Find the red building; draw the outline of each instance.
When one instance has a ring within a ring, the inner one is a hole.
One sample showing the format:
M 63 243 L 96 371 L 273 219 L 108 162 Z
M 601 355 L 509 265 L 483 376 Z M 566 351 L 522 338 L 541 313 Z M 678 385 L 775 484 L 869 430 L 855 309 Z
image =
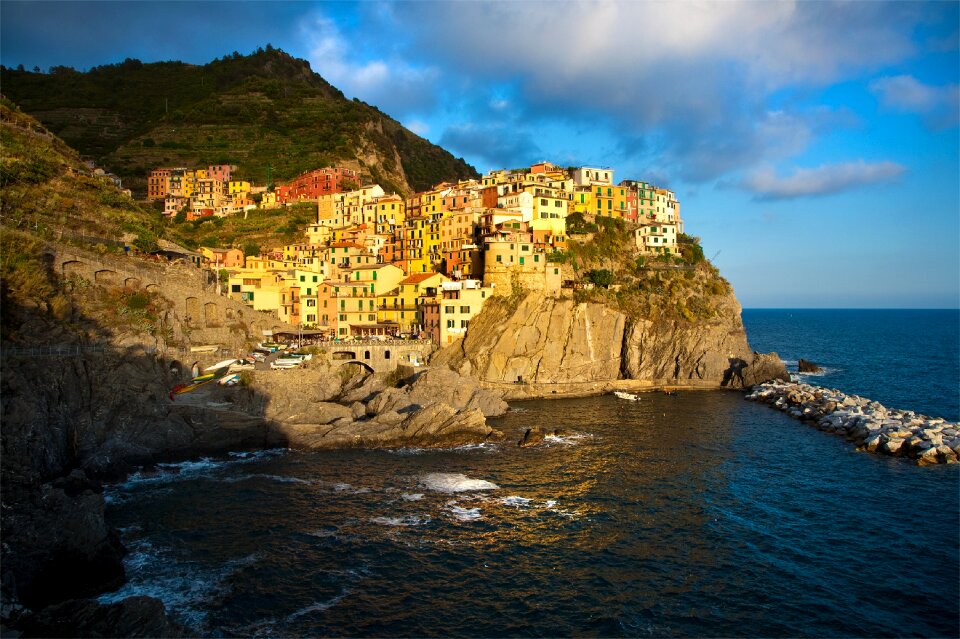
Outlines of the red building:
M 323 195 L 345 191 L 344 182 L 351 182 L 354 187 L 359 186 L 358 172 L 340 167 L 328 167 L 304 173 L 286 184 L 278 185 L 275 190 L 278 202 L 285 203 L 300 200 L 313 199 Z

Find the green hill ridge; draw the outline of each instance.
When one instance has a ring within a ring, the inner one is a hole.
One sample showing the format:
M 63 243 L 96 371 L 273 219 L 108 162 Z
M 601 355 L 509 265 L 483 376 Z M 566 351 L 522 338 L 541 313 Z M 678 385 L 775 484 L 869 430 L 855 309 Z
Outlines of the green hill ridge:
M 268 46 L 246 56 L 235 53 L 202 66 L 173 62 L 144 63 L 132 59 L 79 72 L 68 67 L 54 67 L 47 73 L 1 67 L 0 76 L 4 94 L 76 150 L 119 175 L 136 194 L 145 194 L 147 172 L 159 166 L 200 166 L 225 163 L 238 165 L 237 178 L 263 183 L 288 179 L 308 170 L 338 163 L 358 170 L 370 180 L 403 194 L 428 188 L 442 181 L 479 176 L 473 166 L 413 133 L 376 108 L 356 99 L 350 100 L 311 69 L 309 63 Z

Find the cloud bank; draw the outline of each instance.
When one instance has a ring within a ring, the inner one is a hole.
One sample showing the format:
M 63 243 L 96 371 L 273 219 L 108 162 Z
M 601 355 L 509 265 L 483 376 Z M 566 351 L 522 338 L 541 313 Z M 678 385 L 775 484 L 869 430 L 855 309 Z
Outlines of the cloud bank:
M 889 181 L 898 177 L 906 171 L 906 167 L 892 162 L 868 163 L 862 160 L 858 161 L 819 166 L 814 168 L 798 168 L 790 176 L 778 176 L 772 168 L 759 169 L 749 174 L 739 185 L 758 195 L 760 199 L 771 200 L 828 195 L 871 184 Z

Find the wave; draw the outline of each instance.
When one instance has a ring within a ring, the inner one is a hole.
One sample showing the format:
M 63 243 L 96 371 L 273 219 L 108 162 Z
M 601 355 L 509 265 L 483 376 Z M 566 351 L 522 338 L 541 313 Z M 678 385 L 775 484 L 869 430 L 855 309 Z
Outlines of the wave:
M 429 517 L 423 517 L 423 518 L 412 515 L 406 515 L 401 517 L 387 517 L 379 516 L 370 519 L 370 522 L 380 525 L 389 526 L 399 526 L 403 527 L 412 526 L 416 526 L 428 523 L 431 521 Z
M 160 463 L 150 469 L 142 468 L 128 476 L 125 481 L 108 487 L 108 491 L 117 489 L 128 490 L 143 485 L 155 485 L 213 475 L 224 469 L 235 465 L 251 463 L 286 453 L 288 449 L 270 449 L 261 451 L 247 452 L 231 452 L 224 458 L 202 457 L 198 459 L 172 463 Z
M 165 551 L 156 549 L 145 539 L 131 544 L 135 550 L 126 556 L 123 563 L 129 580 L 119 589 L 96 598 L 99 603 L 110 604 L 132 596 L 149 596 L 161 600 L 169 612 L 191 628 L 203 630 L 213 601 L 224 593 L 226 579 L 244 567 L 255 563 L 260 558 L 255 554 L 228 561 L 219 568 L 199 568 L 193 563 L 181 563 L 167 557 Z
M 366 487 L 354 487 L 352 484 L 341 482 L 333 485 L 333 491 L 337 493 L 352 494 L 356 495 L 359 494 L 364 494 L 372 492 L 370 488 Z
M 263 479 L 283 483 L 309 484 L 314 483 L 297 477 L 258 473 L 253 474 L 244 475 L 226 478 L 222 481 L 229 483 L 235 483 L 253 479 Z
M 446 508 L 452 515 L 456 519 L 460 521 L 474 521 L 482 518 L 480 507 L 470 508 L 466 508 L 458 506 L 456 501 L 451 501 L 446 504 Z
M 450 493 L 473 491 L 492 490 L 499 489 L 499 486 L 491 482 L 483 480 L 469 478 L 463 474 L 453 473 L 431 473 L 421 478 L 420 483 L 424 487 L 437 492 Z
M 500 499 L 499 502 L 507 506 L 512 506 L 517 508 L 530 506 L 534 501 L 533 499 L 516 496 L 509 496 Z
M 574 432 L 563 435 L 555 435 L 553 434 L 544 436 L 544 441 L 550 443 L 568 445 L 577 445 L 584 439 L 592 438 L 594 435 L 587 433 L 580 433 Z
M 411 447 L 388 449 L 385 451 L 389 454 L 401 456 L 414 456 L 432 453 L 468 452 L 478 450 L 497 450 L 497 444 L 490 442 L 480 442 L 482 443 L 466 444 L 451 448 L 433 448 Z
M 315 602 L 296 611 L 287 616 L 284 621 L 289 622 L 293 621 L 302 616 L 317 612 L 323 612 L 339 603 L 352 592 L 348 587 L 339 594 L 328 600 Z

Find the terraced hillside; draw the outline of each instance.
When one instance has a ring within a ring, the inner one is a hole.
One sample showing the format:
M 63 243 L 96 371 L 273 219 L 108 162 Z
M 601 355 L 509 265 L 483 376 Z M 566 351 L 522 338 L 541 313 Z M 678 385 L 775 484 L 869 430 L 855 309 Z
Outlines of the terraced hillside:
M 261 183 L 291 178 L 303 171 L 339 162 L 356 169 L 385 188 L 403 193 L 425 189 L 440 181 L 477 176 L 475 168 L 416 135 L 374 107 L 357 100 L 350 100 L 311 69 L 308 63 L 269 46 L 245 57 L 236 53 L 201 66 L 178 62 L 144 63 L 129 59 L 120 64 L 97 67 L 85 73 L 58 66 L 45 73 L 3 67 L 0 71 L 3 93 L 71 146 L 121 176 L 136 195 L 145 192 L 145 175 L 154 167 L 164 165 L 197 166 L 226 163 L 239 165 L 238 177 Z

